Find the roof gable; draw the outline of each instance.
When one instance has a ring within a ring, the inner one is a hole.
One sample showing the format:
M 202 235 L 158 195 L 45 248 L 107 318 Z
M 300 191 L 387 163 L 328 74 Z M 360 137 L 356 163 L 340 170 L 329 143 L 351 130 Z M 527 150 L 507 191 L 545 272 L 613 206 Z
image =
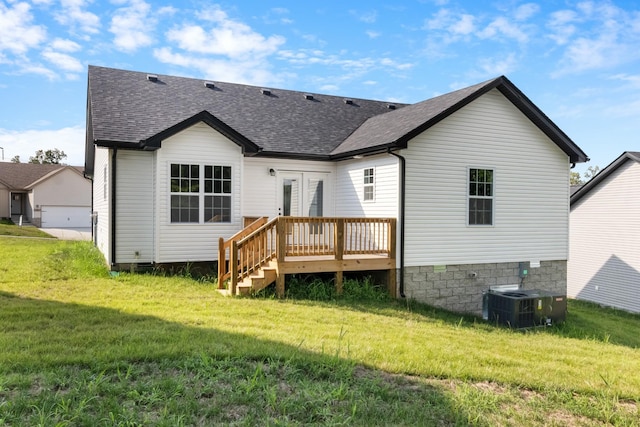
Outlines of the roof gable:
M 632 161 L 640 163 L 640 152 L 636 152 L 626 151 L 615 160 L 598 173 L 578 190 L 571 195 L 570 204 L 572 205 L 577 202 L 592 190 L 597 187 L 610 175 L 625 163 L 628 161 Z
M 572 162 L 584 162 L 588 160 L 586 154 L 516 87 L 507 78 L 503 76 L 498 78 L 446 94 L 381 115 L 370 118 L 331 153 L 335 158 L 346 157 L 375 149 L 379 150 L 393 147 L 406 148 L 408 141 L 493 89 L 497 89 L 567 154 Z

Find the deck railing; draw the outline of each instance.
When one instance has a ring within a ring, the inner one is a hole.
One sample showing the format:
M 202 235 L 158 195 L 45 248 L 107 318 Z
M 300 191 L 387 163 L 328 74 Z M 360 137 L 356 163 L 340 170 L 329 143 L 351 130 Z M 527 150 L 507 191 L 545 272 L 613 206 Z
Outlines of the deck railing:
M 231 280 L 231 292 L 235 294 L 235 288 L 238 282 L 249 276 L 271 260 L 283 263 L 294 258 L 307 257 L 325 257 L 336 260 L 342 260 L 345 256 L 350 257 L 373 255 L 389 258 L 395 258 L 395 218 L 343 218 L 321 217 L 299 217 L 279 216 L 268 222 L 264 218 L 250 225 L 251 230 L 246 229 L 226 241 L 221 238 L 219 244 L 219 272 L 218 279 L 219 287 L 223 287 L 226 280 Z M 229 259 L 228 268 L 225 262 Z

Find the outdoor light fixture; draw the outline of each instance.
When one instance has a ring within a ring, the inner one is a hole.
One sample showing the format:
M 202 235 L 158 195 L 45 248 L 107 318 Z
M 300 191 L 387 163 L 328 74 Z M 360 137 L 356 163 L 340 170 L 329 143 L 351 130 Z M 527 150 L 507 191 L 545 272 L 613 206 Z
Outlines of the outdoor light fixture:
M 276 171 L 272 168 L 269 169 L 269 174 L 270 176 L 274 176 L 276 175 Z

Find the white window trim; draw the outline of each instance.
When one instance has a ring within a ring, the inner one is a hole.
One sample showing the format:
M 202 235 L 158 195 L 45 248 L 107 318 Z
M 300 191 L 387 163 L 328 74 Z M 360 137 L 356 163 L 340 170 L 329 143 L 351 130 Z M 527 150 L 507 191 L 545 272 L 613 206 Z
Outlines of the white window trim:
M 496 209 L 495 197 L 496 191 L 496 179 L 497 171 L 495 167 L 489 166 L 468 166 L 466 171 L 465 184 L 466 203 L 465 218 L 466 226 L 473 228 L 490 228 L 495 227 L 496 221 L 496 217 L 495 213 Z M 489 197 L 485 196 L 471 196 L 469 190 L 470 180 L 469 178 L 471 169 L 482 170 L 491 170 L 493 175 L 492 186 L 492 196 Z M 491 224 L 469 224 L 469 204 L 471 198 L 489 199 L 492 200 L 491 220 Z
M 226 163 L 222 164 L 211 164 L 180 160 L 182 161 L 167 161 L 167 174 L 166 183 L 168 184 L 167 189 L 168 198 L 167 199 L 167 211 L 166 220 L 169 226 L 178 226 L 182 227 L 187 226 L 203 225 L 212 226 L 227 226 L 233 223 L 234 219 L 234 182 L 236 178 L 234 175 L 234 165 Z M 186 192 L 182 193 L 171 192 L 171 164 L 186 165 L 198 165 L 199 169 L 199 187 L 200 191 L 197 193 Z M 198 222 L 171 222 L 171 197 L 174 195 L 183 195 L 198 196 Z M 205 193 L 204 187 L 205 179 L 205 166 L 218 166 L 231 168 L 231 193 Z M 225 222 L 204 222 L 205 196 L 224 196 L 228 194 L 230 198 L 231 209 L 230 216 L 230 220 Z
M 377 172 L 375 167 L 364 167 L 363 170 L 362 180 L 363 184 L 363 195 L 362 200 L 366 203 L 371 203 L 375 202 L 376 196 L 376 174 Z M 371 183 L 364 183 L 365 175 L 365 171 L 372 170 L 372 174 L 373 182 Z M 366 199 L 366 189 L 371 187 L 372 191 L 372 199 Z

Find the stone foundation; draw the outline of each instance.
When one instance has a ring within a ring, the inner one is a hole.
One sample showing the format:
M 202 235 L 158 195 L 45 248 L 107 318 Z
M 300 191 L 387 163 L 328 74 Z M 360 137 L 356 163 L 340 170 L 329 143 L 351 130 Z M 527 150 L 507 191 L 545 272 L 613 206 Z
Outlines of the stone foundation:
M 406 297 L 434 306 L 457 312 L 481 315 L 483 294 L 490 286 L 519 284 L 519 262 L 498 263 L 409 267 L 405 267 L 404 274 L 404 291 Z M 567 294 L 567 263 L 565 259 L 558 261 L 540 261 L 540 266 L 531 268 L 529 262 L 523 263 L 528 272 L 523 284 L 522 289 L 538 289 Z

